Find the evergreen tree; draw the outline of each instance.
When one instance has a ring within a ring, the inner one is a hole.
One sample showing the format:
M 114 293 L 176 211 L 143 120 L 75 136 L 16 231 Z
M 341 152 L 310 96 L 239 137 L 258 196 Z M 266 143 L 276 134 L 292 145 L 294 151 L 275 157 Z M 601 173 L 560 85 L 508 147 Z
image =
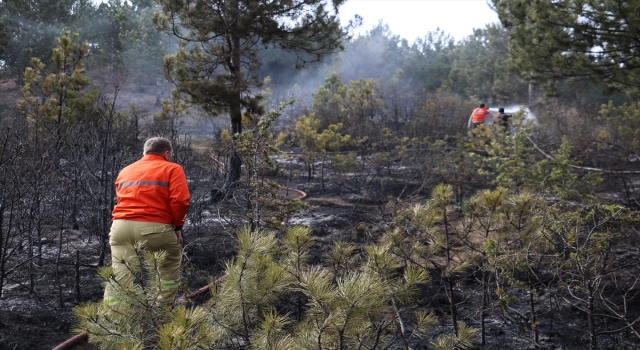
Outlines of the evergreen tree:
M 168 309 L 161 307 L 159 300 L 161 283 L 157 268 L 166 256 L 166 252 L 149 252 L 142 243 L 137 243 L 133 248 L 136 254 L 126 258 L 125 265 L 132 278 L 116 279 L 112 267 L 103 267 L 99 269 L 99 276 L 107 283 L 111 284 L 116 292 L 114 297 L 120 302 L 115 306 L 102 302 L 80 305 L 74 310 L 76 317 L 80 322 L 77 332 L 89 332 L 90 342 L 100 344 L 110 349 L 143 349 L 154 342 L 158 349 L 203 349 L 204 344 L 210 344 L 221 336 L 207 322 L 209 316 L 203 308 L 187 308 L 183 304 L 170 313 Z
M 450 310 L 450 322 L 456 336 L 462 337 L 468 335 L 465 328 L 459 321 L 460 316 L 458 311 L 459 295 L 454 291 L 456 283 L 460 281 L 465 272 L 471 268 L 474 256 L 460 253 L 459 247 L 469 233 L 469 226 L 464 224 L 456 224 L 458 217 L 455 210 L 450 204 L 454 195 L 452 185 L 440 184 L 433 188 L 430 198 L 423 204 L 416 204 L 404 215 L 399 215 L 399 218 L 406 217 L 410 218 L 410 223 L 401 226 L 402 220 L 398 220 L 398 225 L 387 233 L 385 239 L 390 245 L 389 251 L 404 265 L 415 265 L 425 268 L 432 267 L 439 275 Z
M 342 128 L 342 123 L 329 125 L 328 129 L 324 129 L 321 133 L 317 134 L 315 143 L 317 148 L 322 152 L 321 179 L 322 190 L 325 190 L 324 176 L 325 174 L 325 166 L 329 152 L 337 152 L 342 148 L 352 143 L 351 136 L 347 134 L 342 136 L 339 132 Z
M 640 14 L 637 9 L 640 4 L 639 0 L 625 1 L 544 0 L 540 1 L 500 0 L 492 0 L 503 26 L 510 30 L 509 49 L 510 55 L 509 64 L 524 80 L 539 84 L 547 83 L 552 90 L 557 79 L 567 79 L 571 81 L 583 81 L 587 80 L 606 86 L 611 90 L 617 90 L 637 98 L 640 94 L 640 55 L 637 50 L 637 29 L 640 24 Z
M 154 12 L 159 10 L 159 6 L 150 1 L 142 0 L 132 1 L 132 5 L 129 9 L 129 25 L 120 35 L 120 40 L 123 44 L 122 53 L 122 58 L 131 81 L 137 84 L 148 85 L 158 85 L 159 93 L 161 95 L 168 90 L 164 85 L 165 83 L 163 67 L 163 58 L 175 45 L 173 38 L 168 36 L 164 33 L 157 30 L 154 26 L 152 19 Z
M 637 331 L 629 321 L 629 315 L 614 308 L 608 308 L 607 305 L 626 302 L 625 287 L 621 287 L 620 280 L 628 276 L 629 269 L 637 269 L 637 261 L 617 256 L 613 253 L 622 249 L 635 239 L 620 230 L 620 223 L 628 219 L 625 208 L 617 205 L 590 205 L 576 210 L 563 210 L 558 206 L 551 207 L 544 222 L 543 231 L 544 238 L 554 246 L 552 261 L 558 277 L 558 291 L 566 303 L 583 315 L 582 326 L 588 329 L 589 349 L 593 350 L 598 349 L 598 342 L 607 334 L 619 332 L 620 328 L 607 325 L 607 321 L 619 319 L 625 321 L 625 328 L 630 327 L 637 337 Z M 630 317 L 636 322 L 640 319 L 635 315 Z
M 296 53 L 298 65 L 319 59 L 323 54 L 341 49 L 341 40 L 347 36 L 337 19 L 337 9 L 345 0 L 333 0 L 330 5 L 320 0 L 271 1 L 219 0 L 192 0 L 188 1 L 162 0 L 162 12 L 153 19 L 158 26 L 183 40 L 179 50 L 165 59 L 166 73 L 176 85 L 179 92 L 186 96 L 189 101 L 211 115 L 216 115 L 222 112 L 229 114 L 231 121 L 231 133 L 236 135 L 242 132 L 242 114 L 244 110 L 251 114 L 261 114 L 260 98 L 252 92 L 252 88 L 259 85 L 255 72 L 261 63 L 257 58 L 257 52 L 264 47 L 279 47 Z M 222 189 L 225 194 L 239 179 L 241 160 L 235 150 L 231 156 L 229 176 Z
M 407 51 L 402 68 L 405 72 L 407 77 L 410 77 L 421 85 L 429 92 L 436 92 L 443 84 L 449 75 L 452 68 L 452 54 L 458 47 L 451 36 L 438 29 L 436 31 L 427 33 L 424 37 L 417 40 Z
M 601 126 L 598 131 L 597 139 L 613 146 L 608 152 L 615 152 L 612 158 L 634 159 L 640 152 L 640 104 L 637 102 L 615 106 L 613 102 L 609 102 L 607 105 L 601 105 L 599 119 Z
M 511 101 L 526 101 L 528 89 L 527 85 L 507 70 L 507 59 L 508 55 L 507 38 L 508 31 L 500 25 L 490 24 L 483 29 L 476 29 L 473 34 L 461 42 L 450 54 L 451 67 L 449 75 L 442 84 L 449 90 L 465 96 L 474 96 L 485 102 L 496 103 L 507 103 Z
M 127 45 L 125 37 L 127 33 L 136 29 L 136 24 L 134 20 L 134 5 L 126 1 L 118 0 L 111 0 L 100 4 L 96 21 L 93 27 L 96 28 L 92 38 L 97 48 L 95 58 L 95 64 L 105 67 L 102 71 L 114 85 L 119 86 L 128 78 L 127 64 L 124 53 L 127 49 Z
M 25 84 L 21 92 L 22 98 L 18 104 L 18 110 L 26 118 L 33 123 L 36 129 L 49 129 L 57 135 L 56 150 L 57 152 L 65 129 L 69 124 L 77 122 L 91 113 L 93 105 L 97 98 L 97 90 L 83 91 L 89 84 L 89 80 L 84 74 L 84 60 L 88 54 L 88 45 L 84 43 L 77 43 L 78 33 L 70 34 L 67 30 L 62 36 L 55 39 L 57 47 L 53 49 L 52 63 L 49 67 L 36 57 L 31 59 L 31 67 L 26 68 L 24 75 Z
M 344 117 L 341 110 L 341 100 L 346 96 L 347 87 L 342 81 L 341 77 L 335 72 L 326 76 L 322 85 L 318 87 L 317 91 L 312 94 L 313 98 L 313 106 L 314 114 L 317 119 L 320 128 L 325 128 L 329 125 L 344 121 Z
M 50 63 L 51 51 L 54 47 L 54 38 L 61 35 L 64 30 L 68 30 L 75 17 L 73 12 L 86 3 L 73 0 L 30 0 L 26 1 L 0 1 L 0 35 L 4 40 L 0 40 L 0 60 L 17 75 L 21 76 L 33 56 L 47 63 Z
M 318 150 L 316 144 L 316 142 L 318 135 L 319 122 L 313 113 L 308 116 L 301 116 L 295 123 L 295 129 L 291 130 L 292 134 L 294 135 L 295 141 L 302 150 L 302 158 L 306 165 L 308 174 L 307 178 L 310 182 L 315 173 L 314 165 Z
M 417 266 L 401 266 L 390 252 L 390 244 L 369 245 L 360 253 L 352 246 L 347 247 L 338 242 L 332 248 L 327 257 L 333 268 L 309 264 L 314 241 L 309 227 L 288 227 L 282 238 L 277 238 L 275 233 L 245 227 L 237 231 L 238 254 L 226 266 L 225 277 L 210 285 L 211 299 L 202 305 L 183 304 L 170 311 L 158 307 L 157 300 L 159 281 L 155 266 L 164 257 L 164 253 L 150 253 L 141 245 L 135 245 L 136 254 L 125 261 L 133 278 L 122 283 L 114 279 L 112 268 L 101 268 L 100 277 L 113 285 L 120 303 L 112 308 L 102 302 L 83 304 L 74 310 L 80 324 L 76 331 L 89 333 L 89 341 L 111 348 L 206 349 L 236 348 L 251 349 L 410 349 L 413 343 L 426 336 L 438 318 L 416 303 L 420 287 L 431 282 L 427 269 Z M 432 340 L 432 347 L 439 349 L 469 349 L 472 345 L 476 331 L 460 323 L 458 335 L 442 334 Z M 297 313 L 291 312 L 297 305 Z

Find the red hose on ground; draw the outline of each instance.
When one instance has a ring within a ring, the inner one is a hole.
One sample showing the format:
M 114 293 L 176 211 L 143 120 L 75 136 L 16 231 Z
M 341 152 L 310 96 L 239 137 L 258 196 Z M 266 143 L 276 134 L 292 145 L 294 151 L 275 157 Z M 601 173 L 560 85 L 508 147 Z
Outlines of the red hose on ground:
M 88 339 L 88 334 L 83 332 L 69 339 L 55 347 L 53 350 L 62 350 L 70 348 L 70 347 Z
M 300 196 L 295 199 L 304 199 L 307 195 L 306 193 L 300 190 L 295 188 L 291 188 L 283 186 L 281 186 L 281 189 L 291 190 L 296 192 L 300 194 Z

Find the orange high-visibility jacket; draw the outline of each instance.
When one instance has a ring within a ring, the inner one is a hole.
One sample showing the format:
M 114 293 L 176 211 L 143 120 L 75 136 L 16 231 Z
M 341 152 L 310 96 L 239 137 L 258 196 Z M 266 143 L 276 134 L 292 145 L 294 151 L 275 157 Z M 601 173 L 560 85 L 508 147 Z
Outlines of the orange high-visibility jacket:
M 143 158 L 124 168 L 120 172 L 115 183 L 117 199 L 117 203 L 112 213 L 114 220 L 119 219 L 169 224 L 181 227 L 184 223 L 184 219 L 189 207 L 190 196 L 184 171 L 180 165 L 168 161 L 160 155 L 154 154 L 147 154 Z
M 490 114 L 489 110 L 485 108 L 477 107 L 479 108 L 474 109 L 472 115 L 472 123 L 484 123 L 486 115 Z

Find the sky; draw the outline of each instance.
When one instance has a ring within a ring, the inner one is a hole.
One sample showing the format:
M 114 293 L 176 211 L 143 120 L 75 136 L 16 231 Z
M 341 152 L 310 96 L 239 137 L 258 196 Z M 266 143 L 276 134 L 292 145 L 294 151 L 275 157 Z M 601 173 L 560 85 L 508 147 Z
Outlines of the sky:
M 429 32 L 439 28 L 452 36 L 458 41 L 473 34 L 473 28 L 484 28 L 486 24 L 498 22 L 498 16 L 489 6 L 487 0 L 348 0 L 339 8 L 340 20 L 344 25 L 358 13 L 363 19 L 362 26 L 355 31 L 355 36 L 362 35 L 378 24 L 380 19 L 389 26 L 392 33 L 406 39 L 411 43 L 419 37 L 423 37 Z M 106 0 L 91 0 L 98 3 Z
M 355 35 L 364 34 L 376 25 L 381 20 L 389 26 L 392 33 L 406 39 L 411 43 L 416 39 L 424 36 L 431 31 L 435 31 L 438 27 L 446 33 L 450 34 L 457 42 L 473 34 L 473 28 L 484 28 L 486 24 L 498 22 L 498 16 L 490 7 L 486 0 L 347 0 L 345 4 L 340 7 L 339 11 L 341 23 L 345 24 L 357 14 L 363 18 L 362 26 L 355 31 Z

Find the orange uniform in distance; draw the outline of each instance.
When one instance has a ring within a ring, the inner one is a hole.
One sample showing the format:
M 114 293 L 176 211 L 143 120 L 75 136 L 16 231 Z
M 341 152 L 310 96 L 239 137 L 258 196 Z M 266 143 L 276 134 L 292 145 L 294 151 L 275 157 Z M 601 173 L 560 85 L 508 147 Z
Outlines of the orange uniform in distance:
M 184 226 L 184 219 L 189 207 L 190 196 L 184 171 L 180 165 L 168 161 L 158 154 L 147 154 L 143 158 L 121 170 L 115 183 L 118 202 L 112 213 L 114 221 L 119 219 L 169 224 L 179 227 Z
M 475 109 L 474 108 L 472 115 L 472 123 L 484 123 L 485 119 L 486 116 L 490 114 L 489 110 L 483 107 L 479 107 Z

